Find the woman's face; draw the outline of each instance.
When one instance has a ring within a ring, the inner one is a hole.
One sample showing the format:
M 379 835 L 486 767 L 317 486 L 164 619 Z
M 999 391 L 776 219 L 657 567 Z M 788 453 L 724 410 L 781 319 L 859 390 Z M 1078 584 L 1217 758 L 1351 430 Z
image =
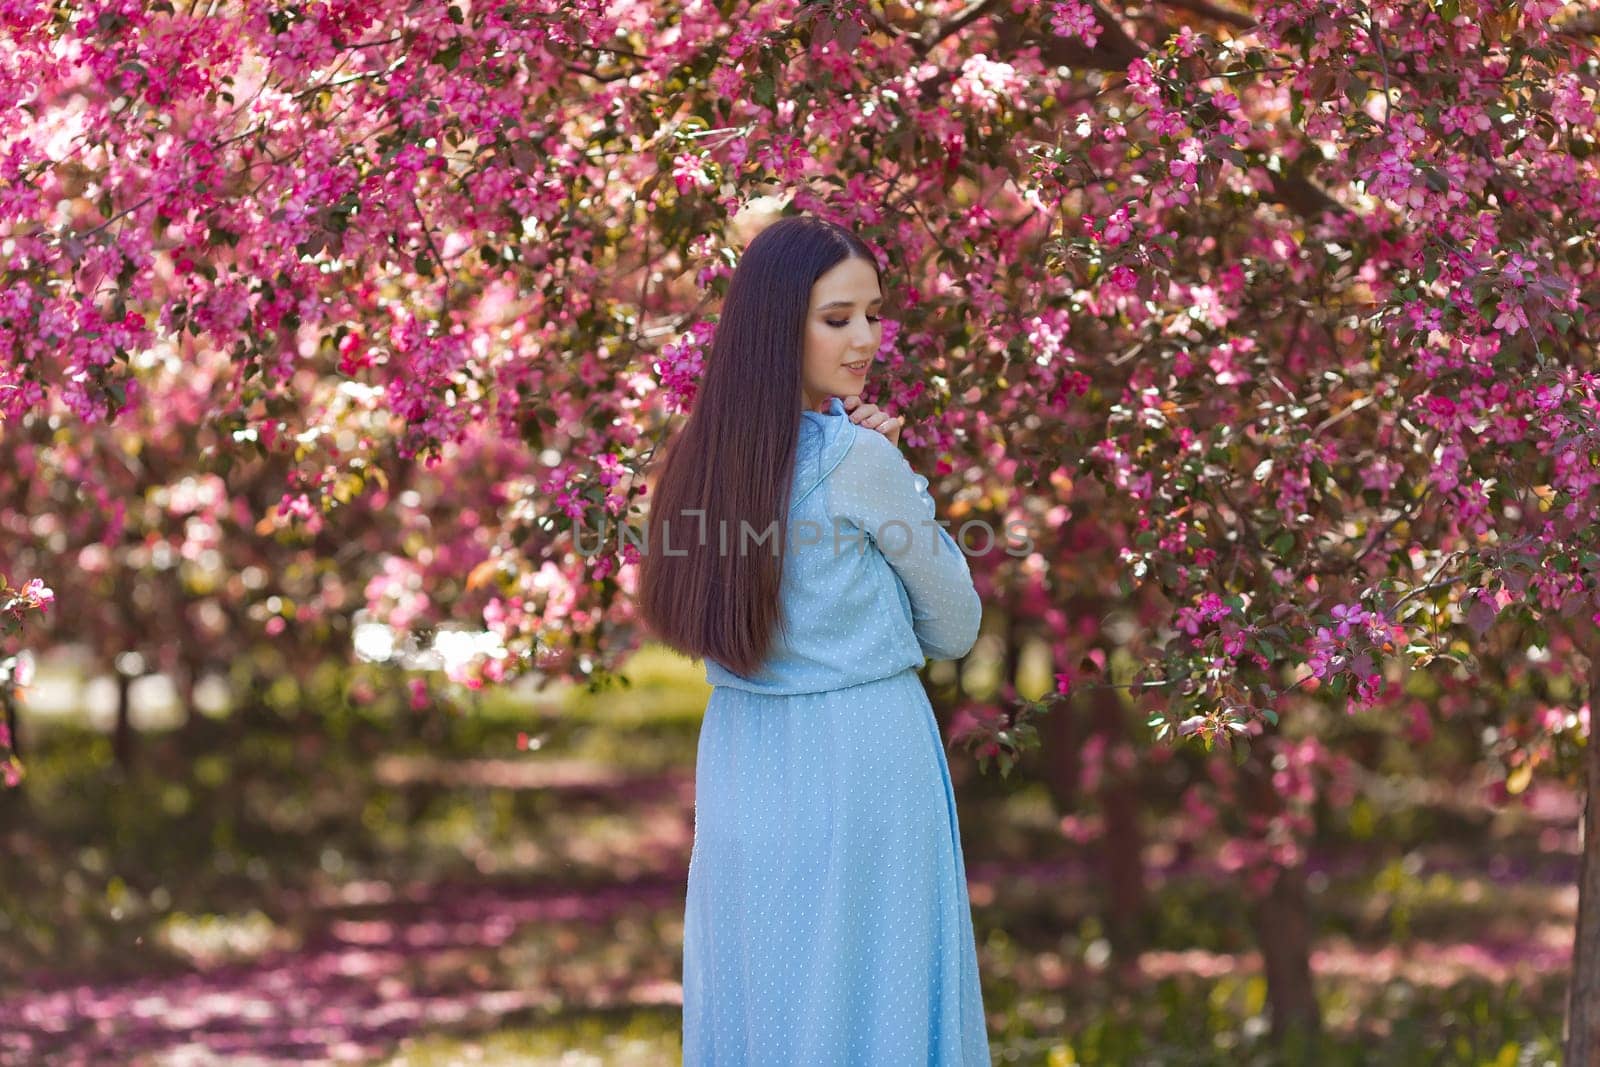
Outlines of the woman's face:
M 881 343 L 882 327 L 879 315 L 883 299 L 874 267 L 859 258 L 847 257 L 821 276 L 813 286 L 804 335 L 802 383 L 804 404 L 808 410 L 823 410 L 831 396 L 844 397 L 859 394 Z

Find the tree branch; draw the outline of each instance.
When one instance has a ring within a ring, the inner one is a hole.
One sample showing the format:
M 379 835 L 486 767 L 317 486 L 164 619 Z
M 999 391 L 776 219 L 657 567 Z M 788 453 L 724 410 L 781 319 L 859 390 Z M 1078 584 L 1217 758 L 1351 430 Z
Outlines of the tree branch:
M 1248 14 L 1223 8 L 1203 0 L 1157 0 L 1160 5 L 1185 10 L 1240 29 L 1251 29 L 1257 25 L 1256 20 Z

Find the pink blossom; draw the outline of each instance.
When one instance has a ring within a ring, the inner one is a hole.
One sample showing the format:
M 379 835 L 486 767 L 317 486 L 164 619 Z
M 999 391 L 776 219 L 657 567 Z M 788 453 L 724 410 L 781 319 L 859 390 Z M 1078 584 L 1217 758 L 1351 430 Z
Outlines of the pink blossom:
M 25 583 L 21 591 L 22 597 L 31 602 L 34 607 L 46 608 L 54 602 L 55 596 L 53 590 L 45 586 L 42 579 L 34 578 Z
M 1093 7 L 1081 0 L 1066 0 L 1052 4 L 1051 12 L 1051 31 L 1058 36 L 1079 38 L 1086 47 L 1093 48 L 1102 31 L 1098 24 Z
M 673 161 L 672 177 L 679 193 L 686 194 L 696 190 L 706 190 L 715 187 L 715 181 L 707 171 L 703 159 L 685 151 L 676 156 Z

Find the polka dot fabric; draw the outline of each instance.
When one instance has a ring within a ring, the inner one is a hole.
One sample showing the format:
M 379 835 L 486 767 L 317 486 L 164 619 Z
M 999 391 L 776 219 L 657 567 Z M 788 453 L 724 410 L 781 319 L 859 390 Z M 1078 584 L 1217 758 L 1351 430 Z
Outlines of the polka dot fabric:
M 792 1065 L 988 1067 L 990 1060 L 956 808 L 943 743 L 917 671 L 927 657 L 959 658 L 975 641 L 981 607 L 965 559 L 947 532 L 922 522 L 935 516 L 927 485 L 886 437 L 851 424 L 837 399 L 826 413 L 804 412 L 790 524 L 809 519 L 824 526 L 820 541 L 792 532 L 780 592 L 787 630 L 757 676 L 745 679 L 708 660 L 712 689 L 698 741 L 694 841 L 688 877 L 683 966 L 683 1062 L 688 1067 Z M 900 523 L 917 535 L 903 550 Z

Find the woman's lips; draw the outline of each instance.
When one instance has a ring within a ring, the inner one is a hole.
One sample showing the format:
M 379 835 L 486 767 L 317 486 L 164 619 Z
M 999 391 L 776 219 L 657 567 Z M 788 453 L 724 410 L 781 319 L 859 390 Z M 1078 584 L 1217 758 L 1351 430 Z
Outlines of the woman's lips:
M 861 361 L 855 364 L 844 364 L 844 369 L 853 374 L 864 375 L 871 364 L 871 359 Z

